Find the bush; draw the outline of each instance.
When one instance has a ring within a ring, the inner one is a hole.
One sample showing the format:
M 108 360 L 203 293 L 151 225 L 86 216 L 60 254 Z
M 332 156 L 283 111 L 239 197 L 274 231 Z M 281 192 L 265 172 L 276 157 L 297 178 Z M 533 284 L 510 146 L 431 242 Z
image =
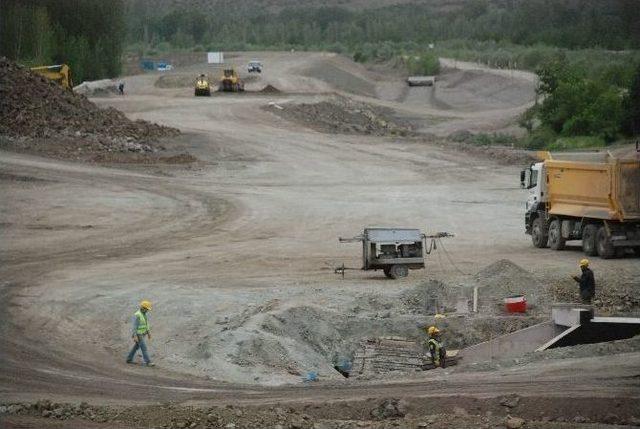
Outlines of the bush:
M 605 146 L 606 142 L 603 138 L 595 136 L 582 136 L 578 137 L 562 137 L 558 138 L 553 142 L 550 143 L 545 147 L 549 150 L 572 150 L 594 148 L 599 148 Z
M 487 133 L 480 133 L 473 136 L 471 140 L 473 144 L 484 146 L 495 145 L 506 146 L 510 146 L 514 145 L 518 141 L 515 137 L 509 134 L 499 133 L 485 134 Z
M 367 59 L 366 55 L 362 52 L 360 51 L 358 51 L 354 53 L 353 58 L 354 61 L 359 63 L 363 63 L 367 61 Z
M 536 129 L 530 134 L 519 142 L 518 146 L 520 146 L 526 149 L 535 150 L 539 150 L 544 149 L 551 145 L 556 140 L 557 136 L 554 131 L 546 127 L 543 126 Z

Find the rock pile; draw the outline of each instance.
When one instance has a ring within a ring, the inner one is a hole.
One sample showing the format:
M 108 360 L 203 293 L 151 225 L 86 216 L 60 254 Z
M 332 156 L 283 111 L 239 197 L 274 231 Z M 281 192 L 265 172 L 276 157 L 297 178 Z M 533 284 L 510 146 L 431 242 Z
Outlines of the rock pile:
M 37 75 L 5 58 L 0 58 L 0 135 L 5 136 L 3 144 L 17 149 L 50 152 L 62 156 L 71 154 L 75 156 L 77 150 L 96 153 L 107 152 L 154 152 L 162 148 L 157 142 L 160 138 L 179 135 L 179 130 L 139 120 L 132 121 L 119 111 L 113 108 L 101 109 L 82 95 L 72 93 L 49 79 Z

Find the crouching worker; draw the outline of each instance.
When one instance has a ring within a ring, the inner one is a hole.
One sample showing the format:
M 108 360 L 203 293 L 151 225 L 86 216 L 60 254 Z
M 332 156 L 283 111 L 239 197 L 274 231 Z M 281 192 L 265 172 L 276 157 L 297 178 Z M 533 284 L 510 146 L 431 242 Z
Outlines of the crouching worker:
M 133 322 L 132 337 L 134 344 L 126 360 L 127 363 L 132 363 L 138 349 L 140 349 L 145 364 L 151 367 L 156 365 L 150 361 L 145 340 L 145 336 L 149 339 L 151 339 L 150 330 L 150 325 L 148 319 L 148 312 L 150 312 L 152 307 L 151 302 L 145 300 L 140 303 L 140 309 L 134 313 Z
M 440 339 L 440 330 L 434 326 L 429 326 L 427 331 L 429 338 L 427 342 L 428 349 L 433 363 L 435 367 L 439 367 L 444 368 L 446 364 L 446 352 L 445 348 Z

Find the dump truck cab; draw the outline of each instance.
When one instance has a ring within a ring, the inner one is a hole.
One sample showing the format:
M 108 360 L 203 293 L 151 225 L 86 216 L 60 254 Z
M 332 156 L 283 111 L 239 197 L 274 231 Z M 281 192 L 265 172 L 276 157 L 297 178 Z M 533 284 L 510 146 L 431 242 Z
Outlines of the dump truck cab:
M 542 205 L 543 207 L 546 202 L 545 182 L 544 178 L 546 174 L 544 162 L 539 162 L 535 163 L 532 163 L 528 168 L 521 171 L 520 181 L 521 183 L 521 187 L 528 190 L 528 197 L 525 206 L 525 218 L 526 232 L 531 235 L 531 225 L 539 209 Z

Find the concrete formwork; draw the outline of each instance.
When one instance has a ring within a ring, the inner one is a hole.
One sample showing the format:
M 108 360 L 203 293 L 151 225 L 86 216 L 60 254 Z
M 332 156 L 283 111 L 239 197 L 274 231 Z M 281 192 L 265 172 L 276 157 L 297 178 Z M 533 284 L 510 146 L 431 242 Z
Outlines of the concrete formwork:
M 472 363 L 488 361 L 494 358 L 509 358 L 521 356 L 526 353 L 535 351 L 540 345 L 546 343 L 567 329 L 565 327 L 556 325 L 553 321 L 547 321 L 512 333 L 503 335 L 496 338 L 467 348 L 461 351 L 460 354 L 465 363 Z

